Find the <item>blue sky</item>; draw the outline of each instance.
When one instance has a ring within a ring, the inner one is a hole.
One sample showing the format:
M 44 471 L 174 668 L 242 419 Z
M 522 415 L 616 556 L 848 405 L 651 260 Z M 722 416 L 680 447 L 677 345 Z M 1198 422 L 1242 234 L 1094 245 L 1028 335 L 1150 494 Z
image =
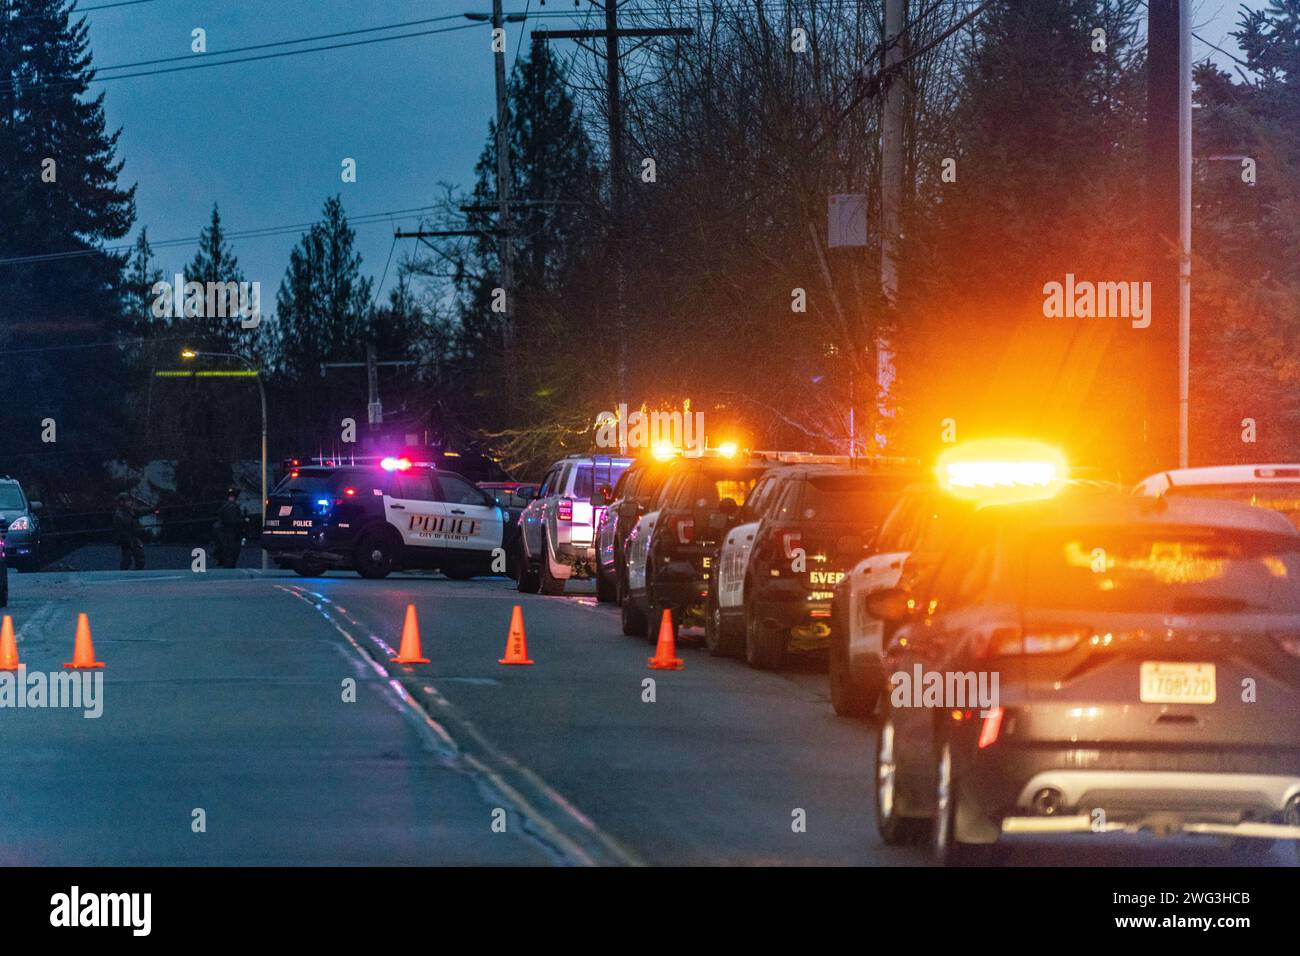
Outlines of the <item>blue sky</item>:
M 197 236 L 216 201 L 231 232 L 314 221 L 326 196 L 339 192 L 351 217 L 433 204 L 439 181 L 469 187 L 494 107 L 489 27 L 458 18 L 390 31 L 397 34 L 466 25 L 454 32 L 301 55 L 98 83 L 92 89 L 105 91 L 108 126 L 122 129 L 118 156 L 124 160 L 123 183 L 138 183 L 137 220 L 155 241 Z M 208 57 L 226 49 L 490 9 L 490 0 L 150 0 L 86 13 L 96 68 L 191 55 L 191 30 L 206 29 Z M 299 231 L 232 241 L 247 279 L 262 282 L 264 301 L 272 301 Z M 1197 32 L 1208 41 L 1235 50 L 1227 34 L 1237 19 L 1238 4 L 1221 0 L 1201 0 L 1196 8 Z M 364 269 L 378 280 L 392 247 L 393 222 L 356 225 Z M 571 0 L 505 0 L 506 12 L 548 12 L 546 25 L 558 30 L 574 10 Z M 193 244 L 158 250 L 158 264 L 169 276 L 193 256 Z M 543 23 L 507 24 L 511 61 L 528 31 Z M 344 156 L 357 160 L 357 183 L 343 183 L 339 176 Z M 102 77 L 191 64 L 187 61 L 103 72 Z M 386 284 L 391 286 L 399 257 L 413 240 L 399 241 Z M 322 41 L 308 46 L 355 41 L 388 34 L 377 33 Z M 83 10 L 121 0 L 81 0 Z M 417 220 L 409 214 L 394 221 L 405 229 Z M 1193 47 L 1198 58 L 1213 52 L 1199 42 Z M 573 45 L 557 40 L 566 55 Z

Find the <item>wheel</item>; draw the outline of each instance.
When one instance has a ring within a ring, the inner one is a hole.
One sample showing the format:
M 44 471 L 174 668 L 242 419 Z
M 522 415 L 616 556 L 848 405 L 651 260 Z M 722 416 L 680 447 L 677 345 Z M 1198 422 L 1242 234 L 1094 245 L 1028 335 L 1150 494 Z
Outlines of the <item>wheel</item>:
M 745 610 L 745 623 L 744 652 L 746 660 L 752 668 L 766 670 L 776 670 L 783 664 L 785 650 L 785 634 L 780 630 L 772 627 L 760 619 L 752 610 L 751 606 L 747 604 Z
M 397 553 L 397 545 L 392 536 L 380 529 L 365 532 L 357 546 L 354 556 L 354 564 L 357 571 L 364 579 L 382 579 L 392 571 Z
M 935 812 L 932 836 L 932 850 L 935 862 L 941 865 L 980 865 L 988 862 L 992 854 L 992 845 L 962 843 L 956 832 L 958 801 L 958 791 L 954 781 L 950 746 L 945 742 L 939 754 L 936 770 Z
M 295 560 L 292 564 L 293 570 L 299 575 L 305 577 L 318 577 L 323 575 L 326 569 L 322 562 L 308 558 L 301 558 Z
M 874 792 L 877 830 L 886 845 L 899 845 L 916 842 L 924 832 L 925 821 L 902 816 L 898 812 L 899 802 L 895 726 L 891 716 L 886 713 L 877 738 L 875 756 L 875 783 Z
M 832 620 L 832 633 L 830 639 L 828 661 L 828 679 L 832 705 L 837 717 L 864 718 L 874 712 L 881 688 L 875 682 L 855 678 L 850 665 L 848 623 L 837 604 Z
M 741 641 L 725 626 L 720 606 L 717 601 L 716 595 L 711 593 L 708 600 L 705 625 L 705 644 L 711 655 L 730 657 L 739 656 Z
M 621 608 L 621 619 L 622 631 L 624 635 L 638 637 L 645 637 L 648 630 L 646 616 L 636 607 L 630 595 L 625 595 Z
M 549 540 L 544 532 L 542 553 L 539 562 L 540 584 L 539 589 L 541 594 L 554 596 L 564 595 L 566 580 L 555 577 L 551 569 Z
M 616 584 L 600 571 L 598 566 L 596 574 L 596 595 L 598 602 L 605 603 L 616 603 L 618 597 Z
M 537 594 L 539 587 L 539 577 L 537 569 L 529 562 L 523 550 L 522 539 L 517 546 L 516 569 L 517 573 L 516 580 L 517 592 L 529 594 Z

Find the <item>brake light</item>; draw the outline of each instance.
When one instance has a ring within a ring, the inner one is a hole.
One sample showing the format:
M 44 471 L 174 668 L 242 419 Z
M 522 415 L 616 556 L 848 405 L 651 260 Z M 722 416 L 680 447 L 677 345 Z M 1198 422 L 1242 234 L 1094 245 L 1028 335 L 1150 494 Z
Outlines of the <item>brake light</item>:
M 557 516 L 559 521 L 572 521 L 573 515 L 573 503 L 571 499 L 560 499 L 558 506 Z
M 795 552 L 802 549 L 802 538 L 801 531 L 788 531 L 781 534 L 782 547 L 783 553 L 786 559 L 793 559 L 795 556 Z
M 991 708 L 983 713 L 983 722 L 978 742 L 978 749 L 984 749 L 997 741 L 999 735 L 1004 713 L 1003 709 L 999 706 Z
M 355 496 L 356 492 L 355 488 L 351 487 L 344 488 L 344 495 L 348 497 Z
M 987 650 L 982 656 L 1008 656 L 1058 654 L 1071 650 L 1089 635 L 1100 639 L 1092 642 L 1098 646 L 1111 643 L 1087 628 L 1052 625 L 1037 627 L 1031 626 L 1024 629 L 1013 627 L 998 628 L 992 631 L 985 646 Z
M 683 544 L 690 544 L 694 539 L 695 533 L 693 517 L 680 517 L 675 519 L 673 523 L 675 533 L 678 543 Z

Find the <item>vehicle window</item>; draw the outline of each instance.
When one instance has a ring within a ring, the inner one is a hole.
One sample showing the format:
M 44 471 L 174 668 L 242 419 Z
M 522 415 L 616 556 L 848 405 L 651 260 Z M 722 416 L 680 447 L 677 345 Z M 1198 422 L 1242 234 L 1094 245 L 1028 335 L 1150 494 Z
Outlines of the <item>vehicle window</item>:
M 0 484 L 0 510 L 24 510 L 26 506 L 20 487 L 15 484 Z
M 326 493 L 334 491 L 333 471 L 315 471 L 311 472 L 301 472 L 295 477 L 291 474 L 285 476 L 275 488 L 273 493 L 286 494 L 297 492 L 308 494 Z
M 918 516 L 920 503 L 924 501 L 924 496 L 905 495 L 889 513 L 882 525 L 875 543 L 875 550 L 882 553 L 906 551 L 911 551 Z
M 929 614 L 945 613 L 970 604 L 984 592 L 993 558 L 994 545 L 975 534 L 964 534 L 947 549 L 928 584 L 926 599 Z
M 635 494 L 635 489 L 643 472 L 640 470 L 627 471 L 619 478 L 618 482 L 614 487 L 613 498 L 617 499 Z
M 706 509 L 716 509 L 723 498 L 732 498 L 738 506 L 743 506 L 748 499 L 756 481 L 761 476 L 761 470 L 748 467 L 731 466 L 726 468 L 712 467 L 701 472 L 691 490 L 692 496 L 688 506 L 697 507 L 702 501 Z
M 751 490 L 749 497 L 742 505 L 741 522 L 753 521 L 761 517 L 765 502 L 774 483 L 771 478 L 765 476 L 759 479 Z
M 661 468 L 643 470 L 635 494 L 638 499 L 650 501 L 659 492 L 668 477 L 667 471 Z
M 436 478 L 439 491 L 439 500 L 449 503 L 468 505 L 485 505 L 483 491 L 462 478 L 449 474 L 438 474 Z
M 412 469 L 399 475 L 398 482 L 398 497 L 406 499 L 431 501 L 437 499 L 432 476 L 428 471 Z
M 1024 602 L 1033 607 L 1187 614 L 1273 611 L 1293 613 L 1300 610 L 1300 538 L 1262 533 L 1198 527 L 1097 527 L 1059 529 L 1031 538 L 1024 547 L 1026 560 Z
M 700 486 L 700 475 L 694 471 L 681 474 L 680 480 L 674 486 L 672 494 L 667 500 L 667 506 L 673 509 L 688 509 L 693 507 L 697 494 L 697 490 Z
M 539 493 L 539 497 L 545 497 L 552 494 L 558 469 L 553 467 L 546 475 L 543 480 Z
M 614 485 L 628 465 L 616 462 L 598 462 L 594 464 L 582 464 L 576 466 L 572 479 L 572 497 L 579 499 L 590 499 L 601 485 Z
M 829 474 L 808 476 L 803 483 L 804 491 L 800 505 L 799 517 L 803 520 L 830 520 L 876 527 L 897 501 L 908 479 L 878 476 Z
M 774 504 L 768 514 L 773 520 L 783 522 L 792 522 L 797 520 L 797 512 L 798 499 L 802 482 L 797 478 L 792 478 L 784 483 L 784 487 L 778 491 Z
M 668 478 L 661 487 L 653 502 L 652 510 L 658 510 L 666 507 L 676 496 L 686 476 L 678 472 Z
M 1285 516 L 1295 527 L 1300 528 L 1300 482 L 1270 482 L 1256 483 L 1174 486 L 1167 491 L 1166 495 L 1228 500 L 1279 512 Z

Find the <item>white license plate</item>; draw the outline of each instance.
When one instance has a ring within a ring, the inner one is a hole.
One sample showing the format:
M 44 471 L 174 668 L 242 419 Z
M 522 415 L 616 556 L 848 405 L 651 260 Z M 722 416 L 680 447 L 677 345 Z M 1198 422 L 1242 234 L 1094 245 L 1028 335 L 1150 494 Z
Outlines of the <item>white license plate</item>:
M 1140 701 L 1149 703 L 1213 704 L 1216 699 L 1216 682 L 1215 665 L 1210 663 L 1147 662 L 1140 664 Z

